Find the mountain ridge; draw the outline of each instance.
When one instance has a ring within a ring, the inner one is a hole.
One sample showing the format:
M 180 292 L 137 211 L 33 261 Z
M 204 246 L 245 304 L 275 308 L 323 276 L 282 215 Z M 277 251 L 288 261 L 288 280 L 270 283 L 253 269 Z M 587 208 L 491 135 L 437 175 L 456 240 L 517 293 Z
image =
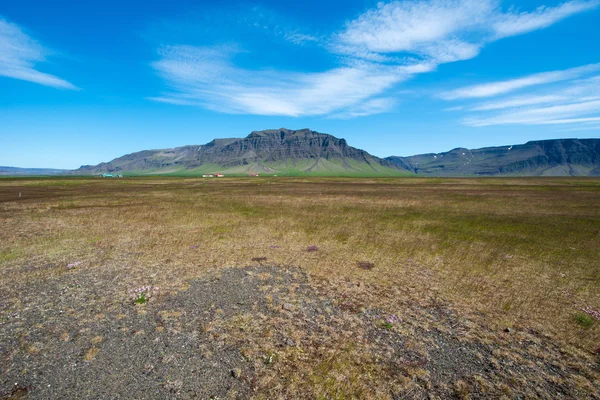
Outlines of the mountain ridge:
M 600 176 L 600 139 L 579 139 L 575 138 L 536 140 L 520 144 L 470 149 L 459 147 L 446 152 L 421 154 L 404 157 L 394 156 L 383 158 L 374 156 L 366 151 L 350 146 L 345 139 L 314 131 L 307 128 L 295 130 L 280 128 L 252 132 L 243 138 L 216 138 L 203 145 L 187 145 L 173 148 L 147 150 L 126 154 L 111 161 L 93 165 L 84 165 L 75 170 L 39 169 L 0 167 L 0 175 L 58 175 L 62 174 L 81 175 L 95 175 L 105 173 L 136 175 L 183 175 L 194 176 L 217 173 L 233 175 L 261 174 L 295 176 L 313 175 L 320 176 L 478 176 Z
M 238 174 L 259 173 L 293 175 L 364 175 L 399 176 L 409 174 L 406 170 L 387 160 L 374 156 L 363 150 L 349 146 L 346 140 L 327 134 L 305 129 L 293 130 L 284 128 L 252 132 L 244 138 L 215 139 L 203 145 L 189 145 L 168 149 L 146 150 L 125 155 L 106 163 L 101 163 L 95 166 L 82 166 L 73 173 L 86 174 L 131 172 L 138 174 L 180 174 L 217 173 Z
M 386 159 L 418 175 L 443 176 L 600 176 L 600 139 L 583 139 L 567 138 L 530 141 L 524 144 L 489 147 L 477 149 L 456 148 L 444 153 L 430 153 L 404 157 L 391 156 Z

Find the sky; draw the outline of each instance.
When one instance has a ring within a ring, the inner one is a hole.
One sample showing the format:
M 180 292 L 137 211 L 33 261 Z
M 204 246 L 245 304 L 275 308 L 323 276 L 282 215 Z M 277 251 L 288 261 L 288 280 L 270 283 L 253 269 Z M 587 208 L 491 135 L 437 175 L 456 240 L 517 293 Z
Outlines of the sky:
M 600 0 L 408 0 L 379 2 L 368 0 L 238 1 L 68 0 L 0 0 L 0 166 L 70 168 L 107 161 L 135 151 L 206 143 L 215 138 L 247 136 L 251 131 L 274 128 L 310 129 L 345 138 L 349 144 L 381 157 L 446 151 L 458 147 L 474 148 L 524 143 L 530 140 L 600 137 Z

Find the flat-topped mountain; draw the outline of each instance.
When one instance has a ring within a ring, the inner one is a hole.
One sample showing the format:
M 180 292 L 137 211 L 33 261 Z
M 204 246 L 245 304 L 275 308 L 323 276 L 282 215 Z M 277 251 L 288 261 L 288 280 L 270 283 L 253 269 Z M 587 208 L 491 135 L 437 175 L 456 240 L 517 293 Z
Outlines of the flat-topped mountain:
M 531 141 L 526 144 L 484 148 L 471 150 L 463 148 L 457 148 L 445 153 L 434 153 L 403 157 L 392 156 L 385 159 L 419 175 L 440 176 L 484 176 L 488 175 L 509 176 L 600 176 L 600 139 L 556 139 L 554 140 Z
M 344 139 L 307 129 L 293 130 L 282 128 L 251 132 L 246 138 L 215 139 L 204 145 L 191 145 L 168 149 L 146 150 L 125 155 L 108 162 L 93 166 L 87 165 L 73 171 L 0 167 L 0 175 L 20 175 L 67 174 L 88 175 L 105 173 L 135 175 L 185 175 L 194 176 L 219 173 L 229 175 L 261 174 L 295 176 L 400 176 L 411 175 L 434 176 L 600 176 L 600 139 L 560 139 L 533 141 L 520 145 L 509 145 L 476 149 L 456 148 L 447 152 L 416 155 L 405 157 L 392 156 L 383 159 L 351 146 Z
M 391 176 L 408 174 L 408 171 L 392 162 L 373 156 L 367 152 L 348 145 L 345 139 L 340 139 L 328 134 L 316 132 L 309 129 L 293 130 L 283 128 L 271 130 L 255 131 L 244 138 L 216 139 L 204 145 L 192 145 L 169 149 L 141 151 L 123 156 L 106 163 L 102 163 L 95 166 L 84 166 L 73 172 L 79 174 L 114 173 L 145 174 L 173 174 L 196 175 L 200 173 L 244 174 L 251 173 L 261 173 L 291 175 L 372 175 Z

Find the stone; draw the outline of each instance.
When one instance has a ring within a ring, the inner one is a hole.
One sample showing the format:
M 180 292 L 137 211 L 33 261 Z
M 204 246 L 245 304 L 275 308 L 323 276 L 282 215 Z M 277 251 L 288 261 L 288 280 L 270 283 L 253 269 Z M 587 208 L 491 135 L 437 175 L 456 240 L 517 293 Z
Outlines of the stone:
M 231 370 L 231 376 L 237 379 L 239 379 L 241 377 L 241 373 L 242 373 L 240 368 L 236 368 Z
M 180 392 L 183 386 L 183 382 L 181 380 L 178 380 L 174 381 L 167 381 L 167 382 L 164 386 L 169 392 L 177 394 Z

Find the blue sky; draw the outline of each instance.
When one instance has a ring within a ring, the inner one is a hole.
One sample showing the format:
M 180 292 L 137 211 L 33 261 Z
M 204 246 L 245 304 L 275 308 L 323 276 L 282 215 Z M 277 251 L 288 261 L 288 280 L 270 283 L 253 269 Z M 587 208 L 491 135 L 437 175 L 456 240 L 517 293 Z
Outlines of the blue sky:
M 456 147 L 480 147 L 563 137 L 600 137 L 600 0 L 542 1 L 459 0 L 397 1 L 344 0 L 266 1 L 113 1 L 20 0 L 0 3 L 0 166 L 76 168 L 83 164 L 96 164 L 134 151 L 205 143 L 216 137 L 243 137 L 253 130 L 284 127 L 295 129 L 308 128 L 346 138 L 350 144 L 380 156 L 446 151 Z

